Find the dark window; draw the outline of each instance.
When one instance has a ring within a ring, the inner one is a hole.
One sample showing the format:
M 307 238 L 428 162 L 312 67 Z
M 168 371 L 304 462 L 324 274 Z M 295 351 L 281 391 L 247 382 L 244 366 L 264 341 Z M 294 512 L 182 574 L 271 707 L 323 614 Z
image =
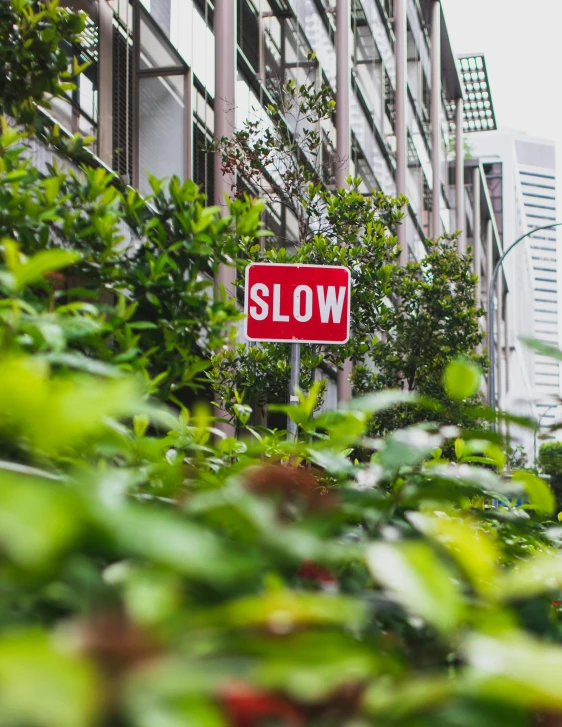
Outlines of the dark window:
M 204 127 L 200 121 L 195 118 L 193 126 L 193 179 L 207 196 L 208 204 L 214 204 L 214 158 L 213 154 L 206 152 L 205 148 L 211 140 L 211 136 L 206 131 Z
M 132 183 L 133 157 L 133 55 L 131 42 L 123 28 L 114 21 L 113 34 L 113 169 Z
M 395 92 L 392 86 L 389 76 L 385 69 L 384 74 L 384 88 L 385 110 L 386 114 L 390 121 L 393 129 L 394 129 L 396 113 L 395 104 Z
M 238 44 L 248 61 L 255 71 L 259 73 L 259 35 L 260 29 L 258 16 L 257 12 L 249 0 L 238 0 L 237 27 L 237 34 Z

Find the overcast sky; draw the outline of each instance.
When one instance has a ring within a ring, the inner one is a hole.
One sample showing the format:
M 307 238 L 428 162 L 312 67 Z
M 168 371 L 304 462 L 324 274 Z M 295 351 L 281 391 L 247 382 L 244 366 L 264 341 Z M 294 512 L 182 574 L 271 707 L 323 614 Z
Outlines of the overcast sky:
M 453 50 L 456 55 L 482 51 L 486 57 L 492 97 L 499 126 L 520 130 L 532 135 L 556 141 L 557 171 L 558 220 L 562 218 L 562 46 L 560 34 L 562 27 L 562 0 L 441 0 Z

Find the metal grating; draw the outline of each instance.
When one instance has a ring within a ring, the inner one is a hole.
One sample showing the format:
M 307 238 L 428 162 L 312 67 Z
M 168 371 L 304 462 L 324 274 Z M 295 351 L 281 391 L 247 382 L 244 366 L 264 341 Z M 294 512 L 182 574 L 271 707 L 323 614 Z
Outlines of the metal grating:
M 200 187 L 202 192 L 206 194 L 208 203 L 213 205 L 214 199 L 214 155 L 204 150 L 211 140 L 211 136 L 207 133 L 199 121 L 195 120 L 193 126 L 193 179 Z
M 237 36 L 238 44 L 247 60 L 255 71 L 259 72 L 259 64 L 260 58 L 259 53 L 260 31 L 259 21 L 256 9 L 249 0 L 238 0 L 237 25 Z
M 457 59 L 459 73 L 463 89 L 464 109 L 464 115 L 463 130 L 467 133 L 481 131 L 496 130 L 497 126 L 490 88 L 485 59 L 484 55 L 471 55 L 469 56 L 462 56 Z
M 132 183 L 133 161 L 133 56 L 132 46 L 125 30 L 115 21 L 113 28 L 113 167 L 116 172 L 125 177 L 128 183 Z

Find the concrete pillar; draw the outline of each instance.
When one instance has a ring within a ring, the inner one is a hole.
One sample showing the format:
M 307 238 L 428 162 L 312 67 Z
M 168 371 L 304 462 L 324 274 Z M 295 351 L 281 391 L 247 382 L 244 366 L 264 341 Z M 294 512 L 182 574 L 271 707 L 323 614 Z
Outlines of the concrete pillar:
M 215 57 L 215 99 L 214 103 L 215 133 L 216 138 L 231 136 L 235 129 L 235 108 L 236 58 L 236 2 L 232 0 L 215 0 L 214 7 Z M 231 195 L 234 180 L 229 176 L 223 176 L 221 168 L 221 157 L 216 153 L 214 161 L 214 203 L 226 208 L 225 197 Z M 234 282 L 235 278 L 235 269 L 221 263 L 215 280 L 217 287 L 224 286 L 228 295 L 234 298 L 235 294 Z M 228 424 L 216 424 L 228 436 L 233 436 L 235 432 L 234 427 Z M 225 412 L 217 409 L 214 414 L 219 417 L 225 417 Z
M 336 13 L 336 59 L 337 63 L 336 72 L 336 140 L 338 161 L 336 171 L 336 184 L 338 188 L 346 188 L 346 179 L 349 175 L 350 163 L 350 79 L 349 31 L 350 23 L 349 0 L 337 0 Z
M 235 128 L 235 91 L 236 69 L 236 3 L 231 0 L 216 0 L 215 5 L 214 23 L 215 35 L 215 98 L 214 105 L 215 127 L 215 136 L 219 138 L 232 135 Z M 221 169 L 221 157 L 217 153 L 214 160 L 214 196 L 216 205 L 225 206 L 225 196 L 229 197 L 232 192 L 233 178 L 223 175 Z M 235 295 L 233 284 L 235 277 L 235 269 L 221 264 L 216 283 L 224 286 L 231 297 Z
M 433 0 L 432 10 L 431 41 L 431 126 L 433 186 L 432 205 L 432 220 L 431 233 L 433 237 L 441 236 L 442 228 L 440 216 L 441 194 L 441 85 L 441 5 L 440 0 Z
M 510 357 L 509 334 L 509 294 L 506 290 L 504 301 L 504 339 L 503 343 L 504 347 L 505 373 L 505 382 L 504 386 L 505 390 L 505 406 L 507 409 L 507 404 L 510 387 Z M 503 269 L 500 273 L 503 274 Z
M 473 213 L 474 227 L 473 258 L 473 268 L 478 278 L 476 285 L 476 303 L 480 307 L 481 299 L 481 252 L 482 248 L 481 243 L 481 212 L 480 189 L 480 169 L 478 166 L 473 169 L 473 195 L 474 215 Z
M 495 343 L 497 352 L 496 358 L 497 364 L 497 406 L 499 410 L 504 406 L 503 387 L 502 355 L 503 343 L 502 327 L 503 311 L 503 277 L 500 273 L 497 282 L 496 337 Z
M 396 175 L 396 186 L 398 195 L 406 195 L 407 191 L 408 150 L 407 141 L 407 42 L 407 15 L 406 0 L 395 0 L 394 19 L 395 45 L 396 79 L 396 97 L 395 101 L 396 111 L 396 160 L 397 164 Z M 408 261 L 408 253 L 406 219 L 398 227 L 398 242 L 401 248 L 400 264 L 405 265 Z
M 113 167 L 113 11 L 106 0 L 101 0 L 98 5 L 99 45 L 98 80 L 98 146 L 97 151 L 100 158 L 108 167 Z
M 487 222 L 486 231 L 486 264 L 485 287 L 486 296 L 489 290 L 493 273 L 494 266 L 493 259 L 493 228 L 491 220 Z
M 336 184 L 338 188 L 345 188 L 350 169 L 350 66 L 349 37 L 350 21 L 349 0 L 337 0 L 336 11 L 336 59 L 337 63 L 336 72 L 336 133 L 337 155 Z M 350 378 L 352 371 L 352 361 L 347 358 L 338 374 L 337 382 L 338 396 L 338 401 L 349 401 L 352 397 Z
M 464 204 L 464 145 L 463 122 L 463 98 L 457 99 L 456 110 L 456 152 L 455 173 L 456 195 L 457 227 L 461 232 L 458 241 L 458 253 L 463 255 L 466 251 L 465 217 Z
M 492 228 L 492 221 L 489 219 L 486 229 L 486 274 L 480 286 L 484 293 L 486 312 L 486 334 L 488 338 L 488 355 L 495 343 L 490 335 L 490 322 L 492 318 L 496 314 L 494 308 L 488 311 L 488 294 L 494 270 L 494 232 Z M 490 381 L 490 377 L 488 374 L 488 401 L 491 401 Z M 495 333 L 496 337 L 501 335 L 498 331 L 497 320 L 494 327 L 496 329 Z M 498 391 L 497 379 L 496 375 L 494 389 Z M 491 406 L 496 406 L 494 402 Z M 497 372 L 497 362 L 496 367 Z

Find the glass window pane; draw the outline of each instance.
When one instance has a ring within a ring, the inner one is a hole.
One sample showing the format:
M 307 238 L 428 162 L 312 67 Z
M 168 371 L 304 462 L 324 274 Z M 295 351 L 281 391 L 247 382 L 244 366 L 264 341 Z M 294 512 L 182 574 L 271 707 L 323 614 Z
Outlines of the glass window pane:
M 166 47 L 164 42 L 148 23 L 146 18 L 141 15 L 140 26 L 141 41 L 140 58 L 140 70 L 164 67 L 182 66 L 183 64 L 180 58 L 170 47 Z
M 176 175 L 183 179 L 185 151 L 184 144 L 184 109 L 183 76 L 172 77 L 149 77 L 140 79 L 139 153 L 139 177 L 141 193 L 146 194 L 152 193 L 148 182 L 148 173 L 158 177 L 168 177 Z

